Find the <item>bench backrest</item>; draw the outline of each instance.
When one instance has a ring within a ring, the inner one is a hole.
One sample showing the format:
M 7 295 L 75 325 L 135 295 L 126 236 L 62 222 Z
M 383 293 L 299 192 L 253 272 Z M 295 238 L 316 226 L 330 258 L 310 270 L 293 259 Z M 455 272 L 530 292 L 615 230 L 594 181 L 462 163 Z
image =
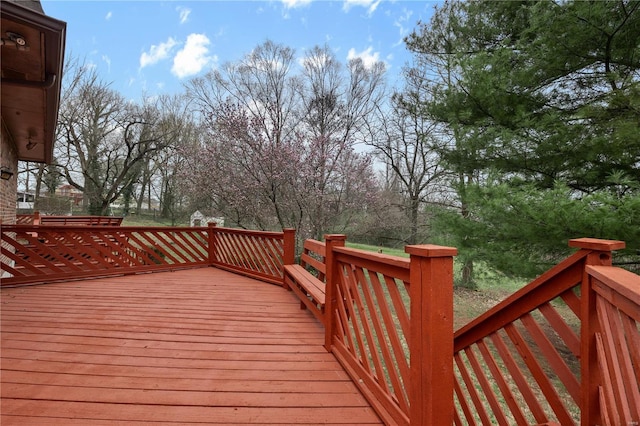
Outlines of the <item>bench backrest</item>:
M 320 281 L 325 281 L 326 267 L 325 263 L 326 251 L 326 247 L 324 242 L 311 239 L 307 239 L 304 243 L 300 261 L 300 265 L 314 274 Z
M 120 226 L 123 220 L 123 217 L 107 216 L 50 216 L 42 215 L 40 218 L 40 225 L 73 225 L 102 226 Z

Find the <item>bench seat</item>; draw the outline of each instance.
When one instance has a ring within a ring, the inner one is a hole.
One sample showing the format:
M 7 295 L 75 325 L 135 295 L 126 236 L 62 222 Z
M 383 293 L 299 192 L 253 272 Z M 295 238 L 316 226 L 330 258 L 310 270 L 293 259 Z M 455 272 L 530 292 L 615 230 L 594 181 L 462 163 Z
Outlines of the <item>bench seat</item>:
M 301 266 L 296 264 L 291 265 L 285 265 L 285 270 L 288 276 L 292 278 L 295 282 L 307 292 L 307 296 L 310 297 L 320 305 L 324 306 L 325 302 L 325 288 L 326 284 L 314 276 Z
M 284 266 L 284 286 L 290 290 L 294 291 L 300 300 L 302 309 L 309 309 L 318 320 L 324 324 L 325 316 L 325 291 L 326 285 L 324 281 L 326 270 L 324 262 L 326 248 L 324 243 L 316 240 L 306 240 L 304 244 L 304 250 L 301 256 L 300 264 L 292 264 Z

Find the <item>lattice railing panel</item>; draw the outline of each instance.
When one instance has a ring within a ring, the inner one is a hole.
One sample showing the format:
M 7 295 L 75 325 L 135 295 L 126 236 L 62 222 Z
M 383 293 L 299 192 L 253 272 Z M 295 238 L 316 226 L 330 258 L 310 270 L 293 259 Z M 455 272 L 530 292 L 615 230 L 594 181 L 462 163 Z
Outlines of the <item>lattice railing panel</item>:
M 275 232 L 262 232 L 241 230 L 228 228 L 212 227 L 214 242 L 214 252 L 213 261 L 214 265 L 260 278 L 274 283 L 281 284 L 283 279 L 283 260 L 284 256 L 283 233 Z
M 395 258 L 389 263 L 390 256 L 381 256 L 376 263 L 359 256 L 360 250 L 342 248 L 336 248 L 336 258 L 339 266 L 335 309 L 336 332 L 333 343 L 342 358 L 348 361 L 358 376 L 386 407 L 399 424 L 408 422 L 409 400 L 408 389 L 410 378 L 408 341 L 410 312 L 408 291 L 409 275 L 409 259 Z
M 16 216 L 16 224 L 23 225 L 29 224 L 33 224 L 34 216 L 35 215 L 29 214 L 19 214 L 17 215 Z
M 455 333 L 454 344 L 456 424 L 524 425 L 553 423 L 565 425 L 580 424 L 631 425 L 640 423 L 640 277 L 630 272 L 611 266 L 611 250 L 625 247 L 623 242 L 604 240 L 581 239 L 572 241 L 573 246 L 582 249 L 495 307 Z
M 579 421 L 580 378 L 579 349 L 575 354 L 569 347 L 577 348 L 573 343 L 579 341 L 579 320 L 574 317 L 567 321 L 560 317 L 568 315 L 561 302 L 556 300 L 551 303 L 545 303 L 539 309 L 523 315 L 517 320 L 454 354 L 456 382 L 455 387 L 456 403 L 460 424 L 496 424 L 505 425 L 540 424 L 555 421 L 568 425 Z M 566 343 L 562 336 L 567 337 L 571 343 Z
M 629 425 L 640 424 L 640 278 L 629 272 L 616 268 L 597 267 L 591 270 L 597 274 L 592 286 L 597 294 L 596 307 L 598 319 L 599 331 L 596 335 L 597 356 L 601 383 L 599 390 L 600 409 L 603 418 L 602 425 Z
M 46 282 L 115 274 L 141 272 L 145 271 L 204 265 L 208 263 L 207 228 L 135 228 L 131 227 L 41 226 L 3 226 L 1 252 L 3 277 L 2 285 Z
M 580 424 L 580 286 L 583 276 L 585 253 L 579 252 L 520 291 L 456 334 L 454 356 L 456 424 L 478 424 L 519 425 L 555 422 L 565 425 Z M 480 338 L 472 338 L 474 327 Z

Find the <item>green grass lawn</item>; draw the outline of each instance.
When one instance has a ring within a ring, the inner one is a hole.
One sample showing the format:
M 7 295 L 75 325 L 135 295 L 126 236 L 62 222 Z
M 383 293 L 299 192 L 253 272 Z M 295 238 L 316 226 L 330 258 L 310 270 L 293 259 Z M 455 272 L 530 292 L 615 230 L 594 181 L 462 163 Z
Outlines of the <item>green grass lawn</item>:
M 124 217 L 122 224 L 124 226 L 172 226 L 171 219 L 163 218 L 158 215 L 154 218 L 154 216 L 150 214 L 149 215 L 145 214 L 140 215 L 132 214 Z M 189 226 L 188 222 L 186 223 L 176 223 L 175 227 L 176 226 Z
M 409 257 L 409 255 L 403 251 L 405 249 L 397 249 L 384 247 L 380 246 L 376 246 L 364 244 L 352 243 L 347 241 L 346 246 L 350 248 L 359 249 L 369 251 L 376 252 L 388 255 L 392 255 L 402 257 Z
M 477 283 L 479 291 L 496 291 L 500 293 L 507 292 L 512 293 L 524 286 L 529 281 L 522 279 L 508 277 L 501 273 L 492 269 L 484 263 L 477 261 L 474 265 L 474 275 Z M 402 249 L 397 249 L 371 245 L 353 243 L 347 242 L 346 245 L 348 247 L 391 255 L 408 258 L 410 256 Z M 454 273 L 456 276 L 459 274 L 461 266 L 454 258 Z
M 459 328 L 486 311 L 528 283 L 527 280 L 508 277 L 501 273 L 492 269 L 484 263 L 475 263 L 474 268 L 474 273 L 477 285 L 477 290 L 472 290 L 456 287 L 454 294 L 454 307 L 455 329 Z M 403 250 L 363 244 L 346 242 L 347 247 L 403 257 L 410 257 Z M 460 276 L 461 265 L 454 259 L 454 280 Z

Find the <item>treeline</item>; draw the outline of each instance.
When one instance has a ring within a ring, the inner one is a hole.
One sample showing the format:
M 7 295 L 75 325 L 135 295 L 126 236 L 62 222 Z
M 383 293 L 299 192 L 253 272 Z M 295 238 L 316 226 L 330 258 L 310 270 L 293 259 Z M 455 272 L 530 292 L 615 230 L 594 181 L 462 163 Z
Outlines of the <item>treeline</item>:
M 121 203 L 125 213 L 151 207 L 151 200 L 158 200 L 161 215 L 178 221 L 196 209 L 225 218 L 228 225 L 264 229 L 297 228 L 300 238 L 320 238 L 327 233 L 348 233 L 350 240 L 390 246 L 429 242 L 457 246 L 464 264 L 463 285 L 473 286 L 473 262 L 483 261 L 508 274 L 532 276 L 567 254 L 567 239 L 585 236 L 626 240 L 628 248 L 617 260 L 634 269 L 640 261 L 640 1 L 514 2 L 446 2 L 437 7 L 431 21 L 420 23 L 405 42 L 414 59 L 403 71 L 404 87 L 387 87 L 383 62 L 368 67 L 358 58 L 342 64 L 328 45 L 316 47 L 299 59 L 291 48 L 267 40 L 241 59 L 185 83 L 182 95 L 147 98 L 137 104 L 125 99 L 82 62 L 67 60 L 57 135 L 55 165 L 37 169 L 38 187 L 54 188 L 64 181 L 84 192 L 88 214 L 105 214 L 113 202 Z

